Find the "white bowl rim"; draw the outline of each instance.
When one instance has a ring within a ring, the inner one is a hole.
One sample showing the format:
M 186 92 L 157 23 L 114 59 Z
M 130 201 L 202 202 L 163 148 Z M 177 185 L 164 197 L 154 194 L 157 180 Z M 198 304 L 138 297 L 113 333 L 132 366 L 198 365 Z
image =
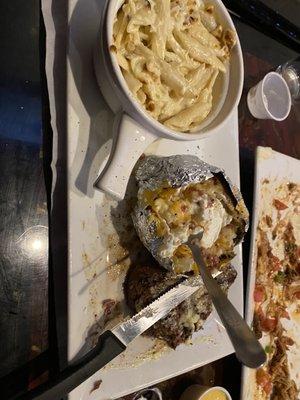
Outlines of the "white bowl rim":
M 158 136 L 163 136 L 179 140 L 183 140 L 187 141 L 192 140 L 197 140 L 209 137 L 213 131 L 208 129 L 205 132 L 201 131 L 193 133 L 187 133 L 175 131 L 170 129 L 149 115 L 133 95 L 128 87 L 116 58 L 110 50 L 110 46 L 113 45 L 113 26 L 116 14 L 115 9 L 116 3 L 121 3 L 125 0 L 107 0 L 108 4 L 105 13 L 105 18 L 104 25 L 106 28 L 106 41 L 108 48 L 104 50 L 108 53 L 113 69 L 114 74 L 121 88 L 127 99 L 134 108 L 138 115 L 147 122 L 151 126 Z M 214 0 L 225 16 L 228 26 L 235 32 L 237 40 L 236 45 L 237 56 L 239 60 L 239 72 L 240 80 L 239 87 L 230 111 L 218 125 L 218 129 L 222 127 L 235 108 L 237 107 L 241 97 L 243 86 L 244 73 L 242 51 L 238 35 L 234 24 L 225 6 L 221 0 Z M 220 112 L 222 108 L 218 111 Z

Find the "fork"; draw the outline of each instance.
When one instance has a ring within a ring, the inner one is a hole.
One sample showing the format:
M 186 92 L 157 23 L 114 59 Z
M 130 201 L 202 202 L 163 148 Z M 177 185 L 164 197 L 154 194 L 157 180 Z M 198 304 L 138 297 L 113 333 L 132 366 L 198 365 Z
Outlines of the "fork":
M 203 235 L 203 231 L 198 234 L 191 235 L 186 243 L 192 251 L 193 257 L 199 268 L 202 279 L 211 298 L 215 308 L 225 328 L 233 346 L 237 357 L 241 363 L 250 368 L 258 368 L 266 362 L 266 353 L 252 331 L 236 309 L 224 293 L 209 271 L 203 258 L 200 248 L 195 242 L 200 241 Z

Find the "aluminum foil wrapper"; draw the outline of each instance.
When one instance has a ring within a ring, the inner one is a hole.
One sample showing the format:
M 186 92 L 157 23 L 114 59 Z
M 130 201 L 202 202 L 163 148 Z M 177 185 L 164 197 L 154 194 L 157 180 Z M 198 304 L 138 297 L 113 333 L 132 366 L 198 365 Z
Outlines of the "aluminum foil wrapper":
M 157 236 L 155 223 L 149 223 L 148 220 L 151 212 L 143 207 L 139 198 L 142 192 L 146 189 L 153 191 L 162 188 L 170 187 L 175 188 L 183 187 L 193 183 L 199 183 L 216 176 L 221 180 L 227 192 L 231 197 L 234 203 L 245 223 L 244 231 L 238 233 L 237 243 L 241 241 L 248 228 L 249 218 L 248 212 L 239 189 L 233 184 L 222 169 L 211 165 L 201 160 L 196 156 L 188 155 L 177 155 L 167 157 L 149 156 L 143 159 L 140 163 L 136 171 L 136 179 L 138 186 L 138 201 L 132 214 L 133 222 L 138 235 L 145 246 L 162 266 L 169 270 L 173 269 L 171 258 L 162 258 L 159 254 L 159 250 L 162 244 L 163 238 Z

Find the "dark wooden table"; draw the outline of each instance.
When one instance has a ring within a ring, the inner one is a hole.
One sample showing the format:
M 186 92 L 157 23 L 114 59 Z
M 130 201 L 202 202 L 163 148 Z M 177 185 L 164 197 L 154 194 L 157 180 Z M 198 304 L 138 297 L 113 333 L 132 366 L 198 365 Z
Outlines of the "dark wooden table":
M 0 34 L 1 38 L 0 65 L 0 235 L 0 376 L 3 376 L 48 350 L 48 212 L 43 170 L 42 137 L 42 122 L 41 117 L 42 107 L 40 77 L 39 44 L 39 1 L 20 1 L 0 2 Z M 22 382 L 15 382 L 16 387 Z
M 55 310 L 54 288 L 61 283 L 53 280 L 51 260 L 48 256 L 48 226 L 49 190 L 51 182 L 49 166 L 51 158 L 51 132 L 49 128 L 49 115 L 44 72 L 44 45 L 45 35 L 40 17 L 40 5 L 38 0 L 11 0 L 0 4 L 0 38 L 7 38 L 1 46 L 0 79 L 0 279 L 0 378 L 1 399 L 29 389 L 59 370 L 58 347 L 65 347 L 65 338 L 61 337 L 57 340 L 57 311 L 63 315 L 65 309 Z M 276 150 L 300 159 L 300 106 L 294 106 L 288 119 L 282 122 L 258 120 L 251 117 L 246 104 L 246 95 L 250 87 L 260 80 L 266 72 L 296 55 L 293 51 L 235 19 L 243 50 L 245 67 L 245 81 L 243 94 L 239 108 L 240 153 L 242 191 L 250 211 L 252 207 L 254 153 L 257 145 L 270 146 Z M 177 399 L 184 388 L 192 383 L 222 384 L 231 392 L 234 399 L 239 397 L 240 367 L 233 355 L 210 365 L 160 384 L 165 399 Z M 284 8 L 284 13 L 295 21 L 295 12 L 300 13 L 300 3 L 285 0 L 284 4 L 292 6 Z M 250 231 L 244 244 L 244 261 L 246 278 Z M 278 7 L 278 1 L 267 0 L 267 4 Z

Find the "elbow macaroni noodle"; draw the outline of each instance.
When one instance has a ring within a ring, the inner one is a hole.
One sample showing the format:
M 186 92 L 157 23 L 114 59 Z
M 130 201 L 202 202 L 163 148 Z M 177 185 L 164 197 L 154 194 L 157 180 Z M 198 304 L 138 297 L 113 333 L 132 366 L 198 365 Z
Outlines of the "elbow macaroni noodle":
M 177 131 L 188 132 L 194 129 L 207 117 L 211 110 L 213 97 L 213 87 L 218 74 L 226 72 L 226 62 L 229 58 L 231 49 L 235 43 L 235 36 L 233 31 L 224 29 L 216 20 L 214 14 L 214 7 L 206 5 L 200 0 L 125 0 L 123 5 L 118 12 L 113 28 L 114 44 L 110 49 L 116 53 L 117 60 L 129 88 L 133 94 L 151 116 L 169 128 Z

